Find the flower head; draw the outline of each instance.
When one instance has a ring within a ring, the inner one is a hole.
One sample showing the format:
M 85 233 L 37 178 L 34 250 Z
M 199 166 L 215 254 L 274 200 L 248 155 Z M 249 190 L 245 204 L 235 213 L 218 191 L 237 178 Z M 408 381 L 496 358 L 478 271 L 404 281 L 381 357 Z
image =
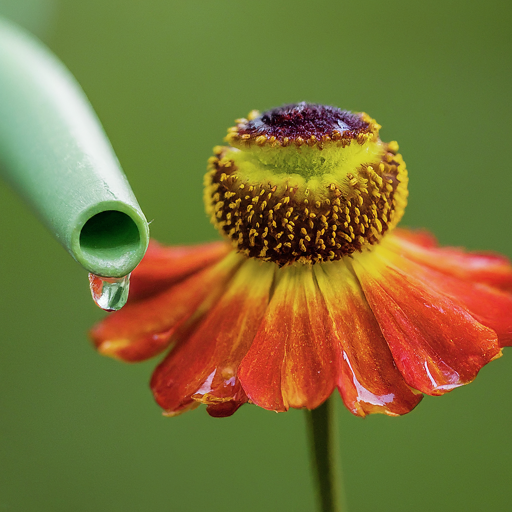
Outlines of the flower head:
M 440 248 L 428 233 L 394 229 L 404 213 L 407 197 L 407 172 L 396 142 L 384 143 L 378 138 L 379 125 L 366 114 L 355 114 L 332 107 L 302 103 L 250 115 L 228 131 L 227 146 L 215 147 L 205 179 L 205 209 L 226 241 L 191 247 L 162 247 L 153 241 L 142 264 L 132 274 L 132 292 L 127 306 L 93 328 L 92 339 L 100 352 L 127 361 L 141 361 L 171 348 L 152 376 L 151 387 L 157 401 L 170 416 L 204 403 L 212 416 L 228 416 L 247 401 L 276 412 L 296 408 L 317 408 L 337 387 L 348 410 L 359 416 L 377 412 L 393 415 L 405 414 L 417 405 L 423 394 L 440 395 L 473 381 L 481 367 L 502 354 L 500 348 L 512 342 L 512 267 L 503 256 L 467 252 L 454 248 Z
M 331 107 L 301 103 L 278 108 L 259 115 L 252 113 L 251 120 L 241 119 L 229 132 L 227 139 L 231 146 L 215 148 L 215 156 L 210 160 L 211 170 L 205 177 L 205 203 L 212 220 L 222 233 L 232 240 L 235 247 L 240 253 L 284 266 L 293 262 L 312 263 L 337 260 L 375 244 L 398 223 L 403 214 L 407 196 L 407 173 L 396 143 L 384 144 L 378 137 L 379 125 L 366 114 L 358 115 Z

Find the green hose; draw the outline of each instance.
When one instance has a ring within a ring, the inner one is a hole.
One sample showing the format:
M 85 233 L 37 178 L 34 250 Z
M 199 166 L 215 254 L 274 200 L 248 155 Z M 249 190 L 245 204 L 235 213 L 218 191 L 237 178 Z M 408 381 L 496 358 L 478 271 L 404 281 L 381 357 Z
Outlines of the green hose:
M 77 261 L 90 272 L 104 277 L 121 277 L 133 270 L 143 257 L 148 245 L 149 231 L 148 225 L 99 121 L 85 95 L 74 78 L 61 62 L 40 42 L 13 24 L 0 19 L 0 173 L 32 206 L 41 219 L 55 236 Z

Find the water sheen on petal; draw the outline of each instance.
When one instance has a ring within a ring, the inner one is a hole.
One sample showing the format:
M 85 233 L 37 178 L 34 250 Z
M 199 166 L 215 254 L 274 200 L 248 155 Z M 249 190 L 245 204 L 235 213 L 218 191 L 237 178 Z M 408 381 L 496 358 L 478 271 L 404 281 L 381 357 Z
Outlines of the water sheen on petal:
M 263 263 L 253 260 L 246 260 L 231 282 L 229 288 L 194 331 L 164 359 L 154 372 L 151 385 L 155 397 L 160 406 L 169 412 L 178 411 L 188 404 L 194 401 L 207 404 L 209 413 L 213 416 L 226 416 L 234 413 L 240 405 L 246 402 L 247 398 L 238 380 L 237 373 L 240 362 L 247 352 L 258 329 L 269 301 L 269 295 L 277 265 L 269 263 Z
M 456 301 L 438 291 L 429 284 L 402 270 L 403 261 L 386 258 L 387 253 L 380 247 L 370 253 L 353 259 L 353 266 L 368 301 L 377 319 L 398 368 L 409 385 L 427 394 L 439 395 L 472 381 L 482 367 L 500 354 L 496 333 L 478 322 Z
M 321 264 L 314 267 L 317 281 L 326 303 L 334 339 L 336 343 L 337 364 L 338 368 L 337 385 L 346 407 L 355 415 L 364 416 L 371 413 L 382 413 L 390 415 L 402 415 L 412 410 L 421 401 L 422 395 L 411 390 L 394 364 L 393 358 L 376 320 L 362 292 L 358 281 L 343 261 Z

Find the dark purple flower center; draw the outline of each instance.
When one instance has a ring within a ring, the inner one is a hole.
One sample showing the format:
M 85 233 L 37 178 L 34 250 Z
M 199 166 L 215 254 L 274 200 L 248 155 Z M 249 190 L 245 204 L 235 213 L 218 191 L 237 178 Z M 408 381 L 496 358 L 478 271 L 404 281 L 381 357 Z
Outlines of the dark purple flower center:
M 359 132 L 367 129 L 369 124 L 361 119 L 359 115 L 334 107 L 303 102 L 296 104 L 287 105 L 263 112 L 260 116 L 239 126 L 237 131 L 241 135 L 249 135 L 253 137 L 261 135 L 269 137 L 273 136 L 280 140 L 285 138 L 294 139 L 300 137 L 305 140 L 313 136 L 320 140 L 323 136 L 330 136 L 336 131 L 341 134 L 346 131 Z

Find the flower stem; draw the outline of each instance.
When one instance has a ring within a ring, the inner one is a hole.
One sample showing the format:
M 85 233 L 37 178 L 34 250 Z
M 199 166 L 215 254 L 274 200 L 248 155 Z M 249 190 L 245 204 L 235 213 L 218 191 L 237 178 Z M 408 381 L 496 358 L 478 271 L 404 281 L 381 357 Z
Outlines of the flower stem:
M 307 411 L 309 438 L 311 453 L 311 460 L 317 491 L 319 512 L 346 512 L 345 498 L 342 485 L 337 438 L 336 419 L 333 396 L 315 410 Z

